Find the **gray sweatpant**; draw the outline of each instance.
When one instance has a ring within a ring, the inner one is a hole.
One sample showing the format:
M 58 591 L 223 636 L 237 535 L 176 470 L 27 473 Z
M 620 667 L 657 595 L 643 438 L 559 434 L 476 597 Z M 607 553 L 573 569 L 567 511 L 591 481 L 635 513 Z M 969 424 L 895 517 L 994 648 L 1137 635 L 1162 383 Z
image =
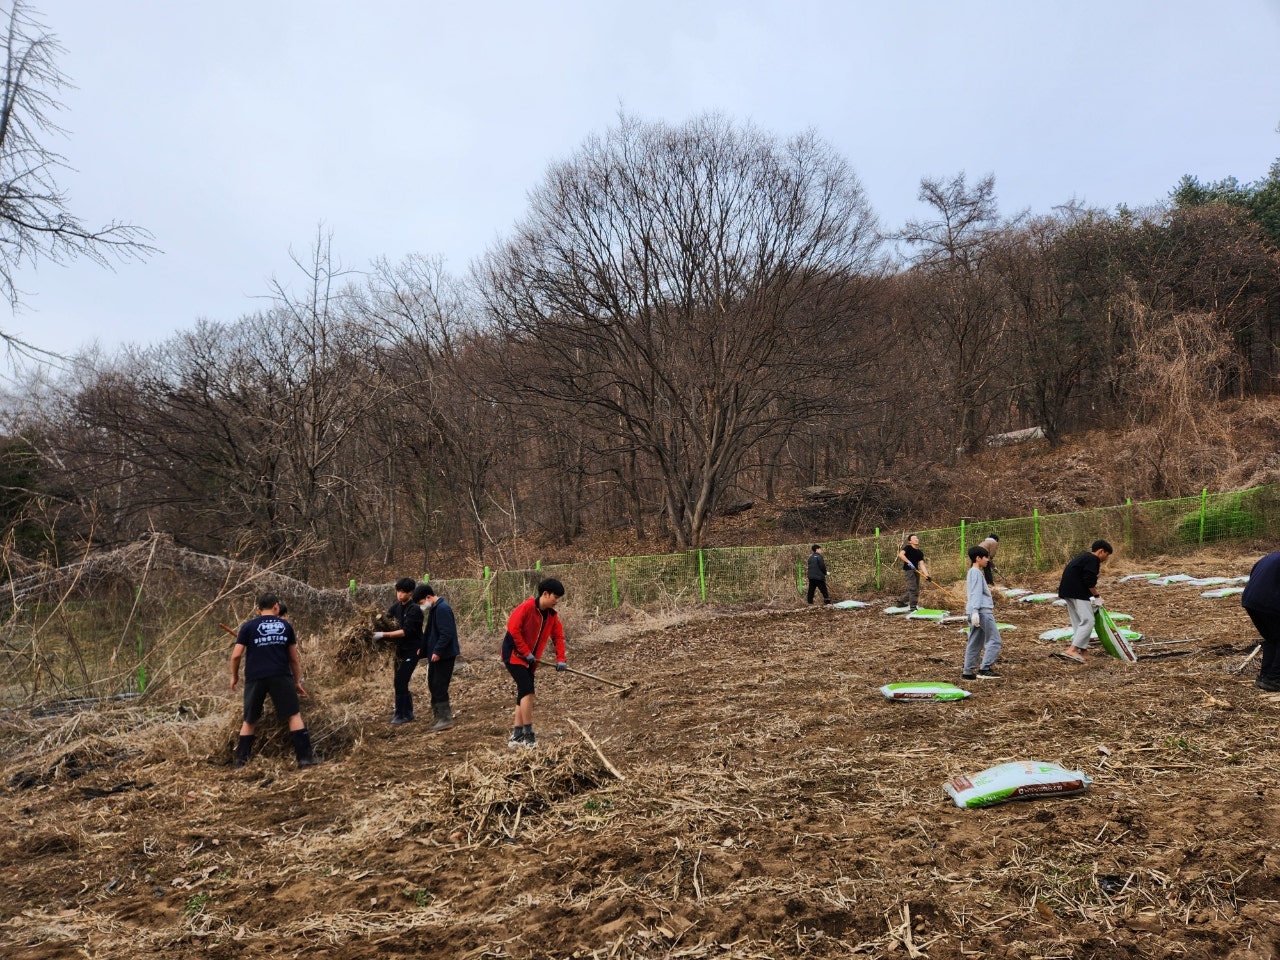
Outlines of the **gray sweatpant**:
M 1094 627 L 1094 608 L 1089 600 L 1065 598 L 1066 604 L 1071 626 L 1074 632 L 1070 645 L 1083 652 L 1088 648 Z
M 904 594 L 898 599 L 898 605 L 907 605 L 913 608 L 918 607 L 918 598 L 920 587 L 920 576 L 917 570 L 903 570 L 904 584 Z
M 1002 648 L 1002 640 L 991 609 L 979 609 L 980 622 L 978 627 L 971 627 L 965 650 L 964 672 L 971 675 L 981 663 L 981 669 L 987 669 L 995 663 Z

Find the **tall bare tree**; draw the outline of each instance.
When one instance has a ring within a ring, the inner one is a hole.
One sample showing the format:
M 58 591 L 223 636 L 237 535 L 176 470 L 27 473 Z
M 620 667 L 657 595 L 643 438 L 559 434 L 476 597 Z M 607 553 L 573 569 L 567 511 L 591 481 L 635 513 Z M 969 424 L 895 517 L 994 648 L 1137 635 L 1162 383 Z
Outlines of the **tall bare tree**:
M 524 397 L 557 413 L 567 403 L 600 426 L 601 455 L 640 452 L 654 463 L 662 480 L 671 532 L 680 548 L 702 544 L 719 498 L 753 445 L 806 417 L 821 417 L 829 408 L 840 380 L 861 358 L 855 336 L 864 276 L 872 270 L 876 244 L 875 222 L 860 185 L 846 163 L 812 133 L 785 142 L 710 114 L 676 127 L 628 118 L 603 136 L 591 137 L 571 160 L 554 165 L 531 197 L 531 211 L 509 243 L 489 255 L 481 270 L 481 284 L 490 319 L 509 353 L 508 373 Z
M 114 221 L 97 228 L 87 226 L 69 210 L 67 195 L 58 183 L 58 175 L 68 169 L 65 157 L 51 149 L 49 140 L 64 133 L 52 118 L 62 106 L 58 95 L 69 85 L 57 62 L 63 50 L 55 36 L 47 31 L 23 0 L 14 0 L 1 36 L 5 50 L 4 81 L 0 93 L 0 293 L 15 306 L 22 300 L 15 276 L 26 261 L 34 262 L 43 257 L 60 262 L 83 256 L 104 265 L 115 259 L 141 258 L 154 251 L 147 243 L 151 234 L 138 227 Z M 29 345 L 0 330 L 0 338 L 13 347 L 25 348 Z

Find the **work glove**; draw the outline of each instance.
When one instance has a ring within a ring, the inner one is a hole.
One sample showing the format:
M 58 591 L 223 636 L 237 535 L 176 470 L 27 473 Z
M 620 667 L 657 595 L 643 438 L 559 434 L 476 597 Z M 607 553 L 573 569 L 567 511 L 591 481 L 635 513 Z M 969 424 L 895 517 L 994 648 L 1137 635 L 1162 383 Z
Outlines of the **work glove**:
M 907 561 L 907 568 L 913 571 L 918 570 L 914 563 Z
M 528 667 L 532 668 L 537 661 L 535 656 L 532 652 L 524 656 L 524 658 Z
M 375 631 L 372 635 L 372 640 L 376 641 L 384 639 L 386 633 L 379 631 Z
M 1093 596 L 1090 601 L 1091 605 L 1095 608 L 1100 608 L 1103 604 L 1103 599 L 1099 596 Z
M 556 672 L 564 672 L 567 668 L 567 663 L 564 661 L 556 661 Z
M 970 614 L 969 619 L 971 626 L 975 628 L 979 627 L 980 623 L 980 614 L 976 611 Z

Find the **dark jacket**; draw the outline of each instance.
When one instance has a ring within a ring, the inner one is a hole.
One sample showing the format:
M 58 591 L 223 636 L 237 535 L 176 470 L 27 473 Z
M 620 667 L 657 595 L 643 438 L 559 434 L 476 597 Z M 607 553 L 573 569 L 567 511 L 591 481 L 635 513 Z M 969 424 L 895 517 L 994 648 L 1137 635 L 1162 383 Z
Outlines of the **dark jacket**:
M 460 652 L 455 616 L 449 603 L 441 597 L 429 608 L 422 648 L 424 657 L 429 658 L 434 655 L 443 659 L 456 658 Z
M 395 640 L 397 657 L 404 659 L 418 657 L 422 644 L 423 637 L 424 615 L 422 609 L 415 603 L 402 604 L 398 601 L 387 610 L 387 617 L 395 621 L 404 632 L 404 636 Z
M 1065 566 L 1058 589 L 1058 597 L 1065 599 L 1089 600 L 1093 596 L 1091 589 L 1097 585 L 1101 565 L 1101 561 L 1095 553 L 1085 552 L 1075 557 Z
M 827 569 L 825 559 L 822 554 L 815 551 L 810 554 L 807 563 L 807 576 L 810 581 L 825 581 L 827 574 Z
M 1266 555 L 1257 561 L 1251 570 L 1248 582 L 1241 596 L 1241 603 L 1244 608 L 1252 612 L 1280 616 L 1280 550 Z

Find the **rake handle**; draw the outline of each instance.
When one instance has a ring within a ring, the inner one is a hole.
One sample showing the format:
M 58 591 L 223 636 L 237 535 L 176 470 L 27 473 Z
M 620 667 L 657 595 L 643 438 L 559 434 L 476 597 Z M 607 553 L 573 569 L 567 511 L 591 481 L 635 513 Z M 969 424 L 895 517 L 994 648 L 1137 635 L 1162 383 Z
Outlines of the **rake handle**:
M 627 685 L 610 680 L 603 677 L 582 671 L 566 666 L 564 671 L 591 679 L 622 689 L 628 689 Z M 555 667 L 553 662 L 542 660 L 536 660 L 537 664 L 551 667 Z

